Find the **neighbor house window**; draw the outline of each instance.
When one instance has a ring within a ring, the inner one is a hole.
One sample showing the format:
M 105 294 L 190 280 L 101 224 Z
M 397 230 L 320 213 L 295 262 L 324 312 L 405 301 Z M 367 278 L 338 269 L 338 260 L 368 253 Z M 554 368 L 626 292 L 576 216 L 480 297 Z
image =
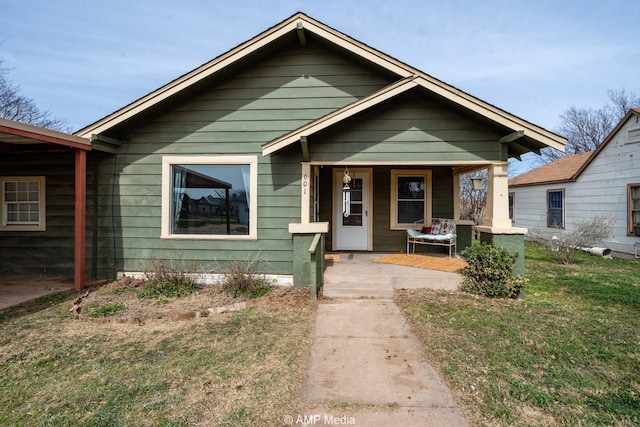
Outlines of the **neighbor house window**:
M 207 239 L 255 239 L 257 235 L 257 156 L 164 156 L 163 161 L 162 238 Z
M 515 192 L 509 192 L 508 197 L 508 201 L 509 217 L 513 222 L 515 219 L 514 215 L 515 213 Z
M 564 190 L 549 190 L 547 193 L 547 226 L 555 228 L 564 228 Z
M 629 234 L 634 234 L 640 237 L 640 183 L 636 184 L 628 184 L 628 207 L 629 205 L 628 220 L 629 226 L 628 228 Z
M 2 202 L 0 207 L 1 219 L 0 230 L 5 231 L 45 231 L 45 177 L 0 177 L 0 187 Z
M 390 227 L 393 229 L 405 229 L 413 226 L 415 221 L 420 221 L 431 218 L 431 171 L 425 170 L 391 170 L 391 184 Z

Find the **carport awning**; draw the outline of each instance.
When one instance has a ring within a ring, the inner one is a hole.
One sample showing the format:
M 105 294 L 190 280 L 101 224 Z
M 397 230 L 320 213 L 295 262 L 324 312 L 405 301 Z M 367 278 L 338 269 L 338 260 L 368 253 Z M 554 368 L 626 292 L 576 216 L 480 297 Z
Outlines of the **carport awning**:
M 0 118 L 0 153 L 9 154 L 17 154 L 26 152 L 59 150 L 60 148 L 73 150 L 75 154 L 75 201 L 74 224 L 74 287 L 78 290 L 83 289 L 85 282 L 86 214 L 86 152 L 91 150 L 91 143 L 88 139 L 10 120 Z
M 0 118 L 0 152 L 19 152 L 27 149 L 32 150 L 37 147 L 41 148 L 46 147 L 52 144 L 59 146 L 63 146 L 75 149 L 87 150 L 91 150 L 91 144 L 90 140 L 61 132 L 51 130 L 10 120 Z

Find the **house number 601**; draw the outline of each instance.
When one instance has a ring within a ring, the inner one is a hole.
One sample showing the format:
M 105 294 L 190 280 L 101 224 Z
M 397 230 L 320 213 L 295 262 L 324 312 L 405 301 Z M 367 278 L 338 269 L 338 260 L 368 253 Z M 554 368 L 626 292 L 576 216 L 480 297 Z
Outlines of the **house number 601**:
M 307 174 L 304 174 L 303 179 L 303 194 L 305 195 L 307 194 L 308 178 Z

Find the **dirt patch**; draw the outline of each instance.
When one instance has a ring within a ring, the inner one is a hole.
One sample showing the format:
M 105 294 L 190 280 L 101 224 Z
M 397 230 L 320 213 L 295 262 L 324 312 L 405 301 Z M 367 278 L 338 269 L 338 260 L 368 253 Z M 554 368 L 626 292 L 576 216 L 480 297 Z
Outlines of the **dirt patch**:
M 169 322 L 189 320 L 196 318 L 213 316 L 226 312 L 237 311 L 256 306 L 267 306 L 274 304 L 296 305 L 309 303 L 309 289 L 278 286 L 272 287 L 270 293 L 264 297 L 253 299 L 245 297 L 233 297 L 221 291 L 221 287 L 217 285 L 198 285 L 198 289 L 188 296 L 180 297 L 139 298 L 139 293 L 144 289 L 142 280 L 124 278 L 87 292 L 75 300 L 70 310 L 79 319 L 95 323 L 121 323 L 141 325 L 153 322 Z M 105 307 L 118 307 L 118 311 L 111 315 L 94 317 L 90 314 L 96 310 Z

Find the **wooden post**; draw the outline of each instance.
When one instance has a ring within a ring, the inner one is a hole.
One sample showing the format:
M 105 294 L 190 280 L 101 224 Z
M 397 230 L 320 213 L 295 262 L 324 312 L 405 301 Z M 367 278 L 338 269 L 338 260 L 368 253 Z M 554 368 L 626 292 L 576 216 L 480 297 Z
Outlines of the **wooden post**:
M 75 152 L 75 205 L 74 252 L 74 286 L 77 291 L 82 290 L 85 285 L 85 271 L 86 257 L 85 253 L 86 241 L 86 151 L 78 148 Z

